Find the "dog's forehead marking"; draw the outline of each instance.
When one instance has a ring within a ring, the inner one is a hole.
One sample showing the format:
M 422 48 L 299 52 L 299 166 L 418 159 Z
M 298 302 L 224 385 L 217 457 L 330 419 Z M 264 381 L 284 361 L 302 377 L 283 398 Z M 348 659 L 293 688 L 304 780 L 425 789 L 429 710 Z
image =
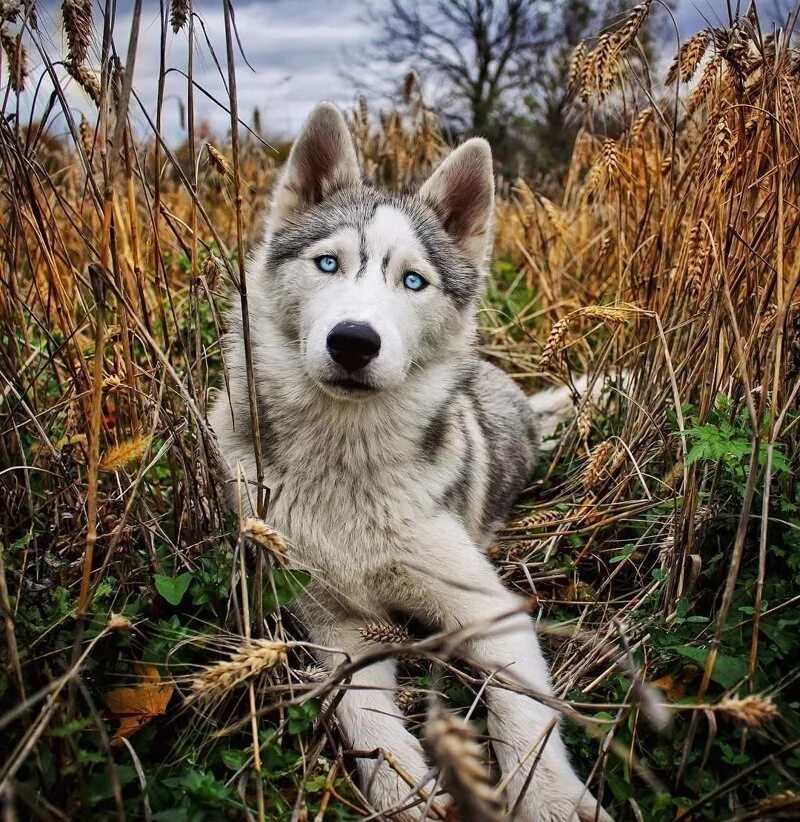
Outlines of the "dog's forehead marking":
M 402 210 L 391 204 L 385 204 L 377 207 L 372 218 L 365 228 L 365 238 L 370 257 L 377 257 L 381 259 L 381 267 L 385 271 L 395 251 L 401 251 L 408 255 L 426 257 L 425 248 L 418 237 L 413 224 L 409 218 Z

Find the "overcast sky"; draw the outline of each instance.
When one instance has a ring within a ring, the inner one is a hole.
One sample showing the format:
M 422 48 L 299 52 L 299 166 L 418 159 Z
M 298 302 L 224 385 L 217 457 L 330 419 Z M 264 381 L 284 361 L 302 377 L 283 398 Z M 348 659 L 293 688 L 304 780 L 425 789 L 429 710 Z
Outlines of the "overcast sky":
M 292 135 L 316 102 L 323 98 L 349 106 L 354 96 L 352 85 L 342 73 L 354 57 L 362 54 L 373 33 L 365 19 L 365 0 L 240 0 L 234 3 L 238 32 L 252 71 L 237 53 L 237 77 L 240 117 L 250 122 L 254 107 L 260 108 L 264 130 L 271 135 Z M 134 86 L 151 114 L 155 106 L 159 59 L 158 3 L 154 0 L 144 0 Z M 727 19 L 727 0 L 677 0 L 675 16 L 683 39 L 703 27 L 707 21 L 718 25 Z M 225 100 L 228 94 L 199 28 L 195 62 L 195 80 L 212 94 Z M 224 66 L 225 35 L 221 1 L 196 0 L 195 6 L 203 20 L 209 40 Z M 172 140 L 181 138 L 177 99 L 185 98 L 186 80 L 175 71 L 168 78 L 164 115 L 165 129 Z M 49 0 L 39 6 L 40 30 L 50 31 L 49 49 L 55 56 L 67 53 L 60 27 L 59 3 Z M 228 115 L 199 92 L 196 98 L 196 121 L 206 120 L 221 133 L 229 127 Z M 169 29 L 166 58 L 171 67 L 186 70 L 187 36 L 185 29 L 174 36 Z M 130 27 L 132 0 L 118 0 L 115 42 L 124 59 Z M 72 88 L 69 101 L 79 110 L 91 110 L 81 91 Z M 96 26 L 100 20 L 99 10 L 94 13 Z M 48 95 L 41 93 L 39 99 L 45 101 Z M 665 13 L 657 5 L 655 13 Z

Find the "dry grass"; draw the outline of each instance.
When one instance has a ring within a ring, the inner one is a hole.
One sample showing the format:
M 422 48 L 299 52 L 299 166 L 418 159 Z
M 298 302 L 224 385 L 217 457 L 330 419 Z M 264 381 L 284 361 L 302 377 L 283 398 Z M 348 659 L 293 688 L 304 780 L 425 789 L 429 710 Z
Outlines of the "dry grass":
M 570 736 L 583 765 L 592 765 L 618 815 L 668 818 L 653 799 L 659 791 L 678 797 L 691 818 L 716 818 L 732 809 L 797 804 L 789 776 L 756 779 L 768 765 L 796 775 L 797 722 L 786 699 L 798 676 L 778 653 L 777 624 L 791 634 L 798 594 L 789 557 L 797 549 L 797 396 L 800 389 L 799 281 L 800 54 L 780 38 L 762 37 L 743 26 L 701 34 L 684 44 L 666 77 L 673 93 L 636 111 L 624 70 L 650 2 L 639 5 L 619 28 L 575 52 L 570 76 L 576 95 L 592 105 L 562 183 L 542 194 L 520 181 L 498 196 L 496 256 L 512 273 L 496 268 L 483 320 L 482 351 L 530 388 L 606 374 L 628 375 L 596 407 L 582 406 L 562 433 L 537 494 L 491 551 L 505 578 L 560 624 L 551 635 L 554 678 L 564 709 L 582 717 L 600 743 Z M 49 124 L 13 122 L 17 95 L 6 96 L 0 130 L 0 392 L 1 513 L 0 604 L 4 612 L 0 792 L 26 815 L 32 808 L 59 819 L 58 803 L 78 815 L 92 803 L 85 781 L 97 768 L 78 752 L 89 731 L 101 739 L 93 753 L 115 773 L 105 720 L 93 706 L 116 672 L 158 647 L 167 670 L 190 632 L 196 650 L 223 627 L 237 635 L 230 658 L 195 675 L 191 705 L 225 702 L 225 715 L 199 709 L 171 755 L 192 744 L 201 754 L 236 733 L 247 754 L 231 791 L 231 813 L 302 819 L 309 803 L 357 817 L 367 802 L 345 778 L 350 762 L 331 723 L 331 702 L 307 732 L 294 768 L 268 770 L 262 759 L 287 741 L 309 696 L 333 698 L 333 686 L 306 669 L 311 658 L 274 607 L 303 573 L 291 571 L 291 550 L 263 519 L 231 522 L 205 419 L 210 385 L 223 379 L 218 317 L 227 288 L 246 300 L 241 253 L 255 242 L 277 159 L 268 146 L 244 127 L 240 141 L 211 146 L 189 121 L 189 142 L 171 150 L 156 133 L 135 136 L 127 127 L 129 99 L 117 73 L 88 64 L 96 38 L 89 3 L 65 1 L 68 51 L 63 68 L 50 63 L 39 30 L 17 18 L 3 27 L 4 70 L 14 92 L 30 88 L 22 46 L 41 45 L 46 65 L 63 84 L 72 76 L 88 94 L 80 116 L 65 108 L 65 136 L 55 137 Z M 366 176 L 397 190 L 427 175 L 443 151 L 442 136 L 412 74 L 399 109 L 375 116 L 363 100 L 349 116 Z M 430 726 L 429 741 L 453 784 L 476 802 L 488 797 L 473 738 L 443 714 Z M 669 679 L 678 728 L 671 741 L 647 735 L 644 689 L 635 687 L 635 670 Z M 691 776 L 718 758 L 716 713 L 749 727 L 724 743 L 751 759 L 732 779 L 713 785 Z M 749 446 L 738 461 L 688 458 L 696 440 L 686 429 L 725 423 Z M 396 626 L 363 626 L 387 656 L 408 636 Z M 188 574 L 194 585 L 180 609 L 166 605 L 164 586 Z M 121 816 L 136 803 L 111 775 L 110 807 Z M 165 27 L 187 30 L 191 6 L 173 2 Z M 625 115 L 621 133 L 605 133 L 603 101 Z M 48 789 L 45 774 L 49 761 L 69 775 Z M 639 793 L 627 800 L 616 792 L 620 779 L 633 780 Z M 482 675 L 461 671 L 450 674 L 476 690 Z M 249 559 L 240 535 L 267 550 Z M 321 774 L 323 786 L 312 798 L 307 785 Z M 430 658 L 439 646 L 423 645 L 417 655 Z M 189 596 L 201 617 L 190 624 Z M 769 718 L 773 737 L 758 731 Z

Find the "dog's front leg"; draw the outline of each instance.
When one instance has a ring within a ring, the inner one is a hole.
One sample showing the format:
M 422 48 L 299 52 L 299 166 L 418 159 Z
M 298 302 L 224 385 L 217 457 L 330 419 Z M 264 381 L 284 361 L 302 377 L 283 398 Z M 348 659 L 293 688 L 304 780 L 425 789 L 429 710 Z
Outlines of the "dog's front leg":
M 359 751 L 383 751 L 386 755 L 376 758 L 361 757 L 357 760 L 361 785 L 377 810 L 384 813 L 381 818 L 406 821 L 419 819 L 426 802 L 420 794 L 412 795 L 413 785 L 420 784 L 428 770 L 420 743 L 405 727 L 404 718 L 394 700 L 396 689 L 396 662 L 390 659 L 374 663 L 353 673 L 337 707 L 336 715 L 352 748 Z M 347 619 L 342 621 L 309 627 L 309 632 L 315 644 L 344 652 L 322 651 L 319 655 L 324 665 L 332 671 L 348 657 L 355 661 L 374 645 L 364 640 L 359 630 L 363 623 Z M 426 787 L 432 789 L 434 783 L 432 779 Z M 403 806 L 405 810 L 388 813 Z
M 419 612 L 448 631 L 483 624 L 480 632 L 467 640 L 461 651 L 480 665 L 535 693 L 550 697 L 552 693 L 547 666 L 528 613 L 515 612 L 524 602 L 505 589 L 492 566 L 460 524 L 452 518 L 443 515 L 420 534 L 420 542 L 427 550 L 428 575 L 419 574 Z M 498 685 L 490 685 L 488 692 L 488 728 L 503 775 L 508 783 L 509 808 L 514 809 L 514 817 L 522 822 L 539 822 L 574 819 L 589 820 L 609 820 L 572 768 L 559 732 L 559 712 L 537 700 Z

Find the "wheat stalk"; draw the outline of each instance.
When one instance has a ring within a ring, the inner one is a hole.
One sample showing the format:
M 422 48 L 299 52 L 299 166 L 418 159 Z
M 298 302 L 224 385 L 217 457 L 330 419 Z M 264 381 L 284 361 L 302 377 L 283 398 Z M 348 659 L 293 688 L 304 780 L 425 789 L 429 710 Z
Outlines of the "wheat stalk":
M 219 698 L 238 686 L 254 679 L 260 676 L 286 660 L 286 652 L 288 647 L 285 643 L 266 640 L 253 640 L 230 655 L 230 659 L 204 668 L 191 682 L 191 699 L 204 700 Z
M 189 16 L 191 4 L 189 0 L 171 0 L 170 7 L 170 24 L 174 33 L 180 31 L 185 25 Z
M 595 447 L 591 453 L 582 475 L 582 482 L 585 489 L 589 491 L 593 489 L 603 481 L 611 472 L 612 460 L 618 447 L 613 440 L 609 439 L 602 442 Z
M 408 642 L 410 638 L 409 632 L 404 628 L 400 626 L 392 624 L 386 624 L 373 622 L 359 628 L 359 632 L 366 640 L 377 643 L 386 644 L 402 644 Z
M 679 80 L 684 83 L 691 80 L 705 55 L 711 40 L 707 31 L 700 31 L 683 44 L 670 65 L 664 82 L 669 86 L 674 85 Z
M 451 714 L 436 706 L 430 711 L 425 730 L 424 744 L 432 760 L 441 768 L 443 785 L 449 792 L 464 822 L 498 822 L 507 818 L 503 811 L 502 797 L 492 784 L 489 774 L 483 763 L 482 750 L 468 725 Z
M 560 353 L 569 325 L 569 318 L 563 318 L 554 324 L 544 346 L 539 363 L 540 368 L 547 369 L 555 360 Z
M 90 0 L 64 0 L 62 4 L 62 19 L 68 47 L 68 61 L 78 64 L 82 64 L 87 60 L 92 40 L 93 32 L 92 5 Z
M 206 146 L 209 156 L 209 160 L 216 171 L 222 176 L 230 178 L 232 175 L 232 170 L 225 156 L 214 146 L 210 142 Z
M 10 87 L 17 95 L 24 91 L 25 82 L 28 72 L 28 62 L 27 53 L 21 38 L 21 34 L 13 35 L 4 26 L 0 30 L 0 41 L 7 58 L 9 83 Z
M 288 558 L 288 547 L 280 534 L 269 526 L 262 520 L 250 517 L 244 520 L 241 530 L 242 536 L 264 547 L 275 559 L 280 566 L 286 566 Z

